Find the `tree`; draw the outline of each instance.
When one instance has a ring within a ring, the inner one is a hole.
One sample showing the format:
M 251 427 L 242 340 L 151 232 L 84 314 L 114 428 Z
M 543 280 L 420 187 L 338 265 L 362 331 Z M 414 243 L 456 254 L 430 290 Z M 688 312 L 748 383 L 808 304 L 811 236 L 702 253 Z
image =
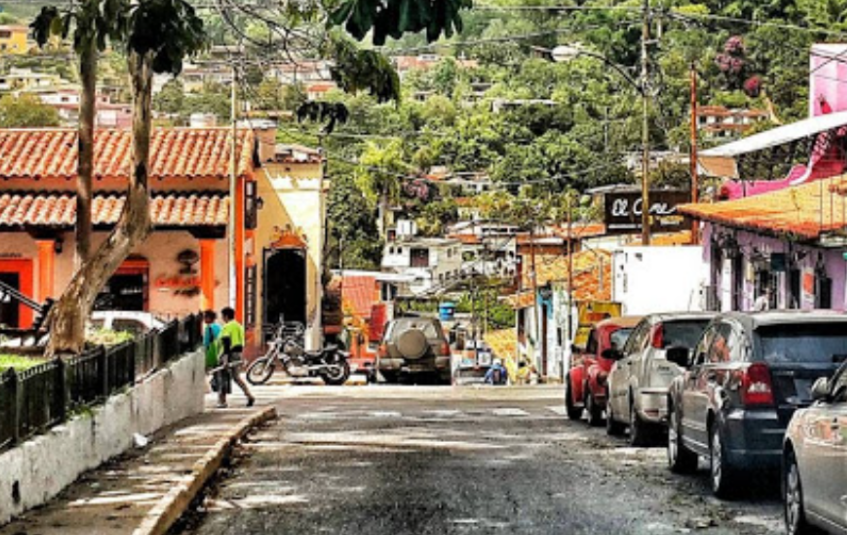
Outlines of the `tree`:
M 7 94 L 0 99 L 0 128 L 56 127 L 61 123 L 56 109 L 44 103 L 34 95 L 23 94 L 17 98 Z
M 120 37 L 122 21 L 120 13 L 126 0 L 85 0 L 62 11 L 53 6 L 45 6 L 31 25 L 37 43 L 43 48 L 52 36 L 58 35 L 65 39 L 73 32 L 73 49 L 79 58 L 79 74 L 82 87 L 80 99 L 76 201 L 76 264 L 79 269 L 89 258 L 91 250 L 92 222 L 91 216 L 94 155 L 94 134 L 96 107 L 97 62 L 99 53 L 105 50 L 109 41 Z
M 185 93 L 183 84 L 179 79 L 175 78 L 164 84 L 161 91 L 155 96 L 153 101 L 155 110 L 159 112 L 173 115 L 182 113 L 185 102 Z
M 65 291 L 51 311 L 48 319 L 51 335 L 46 352 L 48 356 L 80 353 L 85 346 L 84 327 L 97 295 L 119 266 L 150 232 L 149 190 L 148 185 L 150 144 L 152 124 L 152 81 L 154 73 L 169 73 L 176 75 L 181 72 L 184 58 L 202 50 L 206 43 L 202 20 L 197 16 L 193 7 L 184 0 L 106 0 L 102 3 L 88 2 L 83 9 L 93 10 L 86 17 L 73 19 L 69 15 L 61 16 L 56 8 L 46 7 L 33 24 L 38 42 L 43 44 L 51 34 L 67 35 L 69 22 L 76 19 L 83 39 L 91 39 L 92 29 L 84 26 L 88 23 L 101 24 L 90 47 L 96 42 L 99 49 L 104 49 L 106 37 L 123 44 L 131 78 L 133 101 L 133 114 L 131 164 L 124 208 L 115 227 L 96 251 L 77 269 Z M 84 86 L 85 98 L 92 99 L 96 88 Z M 80 62 L 89 61 L 88 49 L 83 47 Z M 96 55 L 94 65 L 86 65 L 85 69 L 96 68 Z

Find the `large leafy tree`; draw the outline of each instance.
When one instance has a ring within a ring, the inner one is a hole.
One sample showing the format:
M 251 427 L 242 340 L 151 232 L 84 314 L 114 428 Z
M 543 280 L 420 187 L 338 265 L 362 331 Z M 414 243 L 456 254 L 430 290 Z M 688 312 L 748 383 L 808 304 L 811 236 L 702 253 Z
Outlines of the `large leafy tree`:
M 59 126 L 60 120 L 58 113 L 55 108 L 43 103 L 36 96 L 24 94 L 18 97 L 7 95 L 0 98 L 0 128 L 54 127 Z
M 84 0 L 61 9 L 54 6 L 44 7 L 31 25 L 35 39 L 40 46 L 44 47 L 54 35 L 65 39 L 72 36 L 73 49 L 79 59 L 78 69 L 81 86 L 78 140 L 78 154 L 76 200 L 76 261 L 78 267 L 88 260 L 91 252 L 92 223 L 91 214 L 93 165 L 94 159 L 94 133 L 96 109 L 96 90 L 98 55 L 106 49 L 110 40 L 120 39 L 125 18 L 125 0 Z
M 32 25 L 39 43 L 44 43 L 53 34 L 66 35 L 71 23 L 76 22 L 80 36 L 88 38 L 93 34 L 95 38 L 89 45 L 103 50 L 107 37 L 122 46 L 126 54 L 133 99 L 133 114 L 131 164 L 124 208 L 115 227 L 98 249 L 80 265 L 48 318 L 51 333 L 47 355 L 79 354 L 84 348 L 84 327 L 98 293 L 128 255 L 146 238 L 150 231 L 149 192 L 148 186 L 150 146 L 152 123 L 152 81 L 154 73 L 180 74 L 185 58 L 202 50 L 206 43 L 202 20 L 197 16 L 193 7 L 184 0 L 106 0 L 101 2 L 90 1 L 83 6 L 92 11 L 84 17 L 73 11 L 62 13 L 54 7 L 45 7 Z M 97 87 L 83 85 L 84 99 L 92 99 Z M 80 62 L 87 61 L 88 47 L 80 45 Z

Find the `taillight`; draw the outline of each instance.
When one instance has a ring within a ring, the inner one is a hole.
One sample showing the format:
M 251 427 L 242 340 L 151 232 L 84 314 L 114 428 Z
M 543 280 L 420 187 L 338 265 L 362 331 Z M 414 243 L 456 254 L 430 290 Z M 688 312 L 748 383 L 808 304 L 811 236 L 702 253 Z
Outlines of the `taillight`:
M 451 352 L 450 347 L 448 342 L 445 341 L 441 343 L 440 354 L 443 356 L 450 356 Z
M 748 367 L 741 377 L 741 399 L 745 406 L 768 405 L 774 405 L 774 399 L 773 389 L 770 371 L 767 365 L 762 363 L 754 363 Z
M 387 344 L 380 344 L 378 348 L 378 356 L 381 358 L 387 358 L 389 355 L 388 348 Z
M 658 349 L 663 349 L 663 329 L 660 323 L 654 327 L 652 338 L 652 347 Z

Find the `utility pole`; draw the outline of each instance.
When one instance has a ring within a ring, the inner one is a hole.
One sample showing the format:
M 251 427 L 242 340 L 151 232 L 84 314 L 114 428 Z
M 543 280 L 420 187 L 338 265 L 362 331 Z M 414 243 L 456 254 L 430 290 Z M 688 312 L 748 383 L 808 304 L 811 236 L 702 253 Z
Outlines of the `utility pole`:
M 690 156 L 691 190 L 691 203 L 698 203 L 699 197 L 698 162 L 697 163 L 698 151 L 698 138 L 697 123 L 698 119 L 697 115 L 698 111 L 697 76 L 696 64 L 692 61 L 690 68 L 690 99 L 691 103 L 690 134 Z M 692 219 L 691 236 L 691 243 L 695 245 L 699 243 L 699 230 L 698 223 Z
M 568 304 L 566 312 L 567 316 L 567 338 L 568 348 L 567 352 L 570 353 L 573 340 L 572 327 L 573 319 L 572 319 L 574 287 L 573 280 L 573 252 L 572 201 L 571 195 L 568 196 L 567 215 L 568 219 L 567 223 L 568 227 L 567 234 L 568 232 Z M 562 379 L 564 383 L 566 372 L 564 362 L 562 364 Z
M 232 122 L 231 141 L 231 151 L 229 193 L 228 234 L 229 264 L 229 306 L 235 310 L 239 310 L 236 296 L 237 292 L 236 258 L 237 254 L 236 231 L 236 214 L 237 178 L 237 78 L 238 75 L 236 64 L 233 60 L 232 70 L 231 93 L 231 118 Z
M 646 246 L 650 244 L 650 227 L 649 178 L 650 167 L 649 104 L 650 93 L 649 88 L 649 76 L 648 43 L 650 35 L 650 11 L 649 0 L 643 0 L 642 11 L 641 69 L 641 79 L 640 88 L 642 96 L 642 204 L 642 245 Z

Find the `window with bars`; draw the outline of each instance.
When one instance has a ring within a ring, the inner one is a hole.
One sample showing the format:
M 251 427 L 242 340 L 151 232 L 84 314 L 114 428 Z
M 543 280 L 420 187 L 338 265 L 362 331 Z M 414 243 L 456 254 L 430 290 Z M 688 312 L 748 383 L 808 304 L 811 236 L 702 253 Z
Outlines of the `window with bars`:
M 257 182 L 250 180 L 245 182 L 245 190 L 244 221 L 245 229 L 250 230 L 257 228 L 258 224 L 258 209 L 257 186 Z

